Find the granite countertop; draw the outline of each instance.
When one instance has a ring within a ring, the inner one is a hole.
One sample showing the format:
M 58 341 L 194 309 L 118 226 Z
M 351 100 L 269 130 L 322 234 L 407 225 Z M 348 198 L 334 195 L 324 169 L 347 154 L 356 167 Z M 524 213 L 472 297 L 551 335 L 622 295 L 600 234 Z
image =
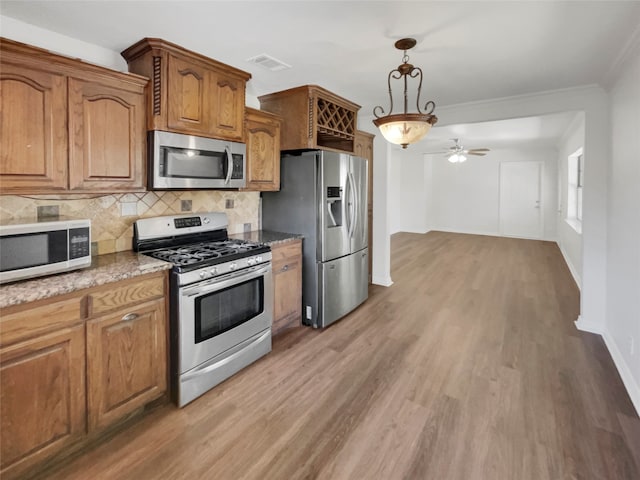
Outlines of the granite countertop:
M 166 270 L 173 266 L 169 263 L 131 251 L 125 251 L 116 253 L 96 256 L 92 257 L 92 263 L 88 268 L 38 278 L 31 280 L 24 280 L 0 286 L 0 309 L 11 306 L 73 292 L 78 290 L 106 284 L 150 273 Z
M 232 238 L 251 241 L 271 245 L 291 241 L 297 239 L 302 239 L 303 235 L 299 234 L 279 232 L 267 230 L 256 230 L 254 231 L 236 234 L 230 234 L 229 237 Z

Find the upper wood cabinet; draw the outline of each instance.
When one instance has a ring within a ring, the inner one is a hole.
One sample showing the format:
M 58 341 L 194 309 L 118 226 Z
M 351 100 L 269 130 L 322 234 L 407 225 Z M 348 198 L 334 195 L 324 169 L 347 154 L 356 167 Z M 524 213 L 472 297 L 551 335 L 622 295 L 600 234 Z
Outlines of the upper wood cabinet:
M 66 79 L 64 75 L 16 65 L 9 63 L 2 42 L 3 54 L 0 60 L 0 145 L 0 173 L 3 191 L 60 190 L 66 189 L 68 180 L 67 145 L 68 139 L 66 122 L 67 112 L 67 100 Z
M 37 48 L 0 38 L 2 54 L 0 58 L 0 136 L 3 146 L 0 156 L 0 179 L 2 183 L 2 193 L 59 193 L 65 191 L 86 192 L 144 191 L 144 176 L 146 159 L 145 90 L 148 80 L 134 75 L 120 73 L 65 57 Z
M 163 40 L 155 38 L 145 38 L 122 52 L 122 56 L 127 60 L 130 71 L 151 78 L 152 85 L 149 91 L 148 103 L 149 107 L 147 126 L 149 130 L 160 130 L 235 141 L 244 141 L 244 117 L 246 82 L 251 78 L 250 74 Z
M 146 138 L 144 123 L 145 98 L 143 89 L 131 89 L 126 85 L 100 78 L 88 79 L 68 78 L 69 108 L 69 130 L 70 134 L 69 157 L 71 167 L 70 174 L 70 190 L 106 191 L 129 190 L 140 190 L 144 187 L 143 175 L 146 158 L 144 157 Z
M 282 116 L 283 122 L 281 150 L 290 150 L 319 148 L 349 152 L 354 152 L 354 140 L 357 122 L 357 112 L 360 106 L 315 85 L 307 85 L 258 97 L 262 110 Z
M 247 156 L 247 162 L 246 175 L 247 179 L 246 190 L 263 191 L 276 191 L 280 189 L 280 166 L 281 120 L 279 116 L 250 108 L 245 109 L 245 125 Z
M 368 230 L 369 268 L 369 284 L 372 280 L 372 266 L 373 230 L 373 141 L 375 136 L 367 132 L 357 130 L 355 136 L 355 143 L 354 154 L 362 158 L 366 158 L 368 162 Z

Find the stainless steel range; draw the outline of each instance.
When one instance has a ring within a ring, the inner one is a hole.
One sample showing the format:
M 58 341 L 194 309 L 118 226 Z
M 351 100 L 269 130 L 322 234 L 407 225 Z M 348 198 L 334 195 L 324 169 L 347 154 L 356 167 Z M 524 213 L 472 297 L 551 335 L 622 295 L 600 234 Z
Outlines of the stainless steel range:
M 227 218 L 225 213 L 212 213 L 172 216 L 139 219 L 134 226 L 133 247 L 135 251 L 172 263 L 170 290 L 171 382 L 173 399 L 180 408 L 249 364 L 271 351 L 271 330 L 273 306 L 271 262 L 271 248 L 262 244 L 227 238 Z

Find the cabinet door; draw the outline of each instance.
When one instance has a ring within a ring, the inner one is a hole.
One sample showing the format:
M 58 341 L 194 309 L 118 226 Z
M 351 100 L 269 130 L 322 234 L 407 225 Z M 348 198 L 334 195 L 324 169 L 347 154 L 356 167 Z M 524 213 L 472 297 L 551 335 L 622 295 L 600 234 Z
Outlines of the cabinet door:
M 300 325 L 302 317 L 302 270 L 301 241 L 279 244 L 272 246 L 273 264 L 274 304 L 274 319 L 272 329 L 274 335 L 283 330 Z
M 67 165 L 66 78 L 61 75 L 2 63 L 0 77 L 0 158 L 0 177 L 4 193 L 17 192 L 35 193 L 41 191 L 63 190 L 67 188 Z
M 164 299 L 145 303 L 129 309 L 123 309 L 87 322 L 87 351 L 92 353 L 87 358 L 88 422 L 90 431 L 105 427 L 154 399 L 163 395 L 166 390 L 167 359 L 166 354 L 166 324 Z
M 221 73 L 212 72 L 210 72 L 211 83 L 210 86 L 212 94 L 210 107 L 212 124 L 210 133 L 215 136 L 224 139 L 242 141 L 244 132 L 244 123 L 245 91 L 246 85 L 244 81 L 227 76 Z
M 75 190 L 88 190 L 117 191 L 140 190 L 144 188 L 143 175 L 146 158 L 145 116 L 145 105 L 144 90 L 134 91 L 118 88 L 116 84 L 104 84 L 95 79 L 87 81 L 69 77 L 69 85 L 70 189 Z
M 84 325 L 78 325 L 4 347 L 0 349 L 1 461 L 2 476 L 13 477 L 83 436 L 85 432 L 85 356 Z
M 209 88 L 210 77 L 211 73 L 205 68 L 169 55 L 168 59 L 167 90 L 167 125 L 169 129 L 179 132 L 208 136 L 211 130 L 209 116 L 210 93 Z
M 246 127 L 247 165 L 247 190 L 262 191 L 277 191 L 280 187 L 280 122 L 269 114 L 265 115 L 253 110 L 247 112 Z

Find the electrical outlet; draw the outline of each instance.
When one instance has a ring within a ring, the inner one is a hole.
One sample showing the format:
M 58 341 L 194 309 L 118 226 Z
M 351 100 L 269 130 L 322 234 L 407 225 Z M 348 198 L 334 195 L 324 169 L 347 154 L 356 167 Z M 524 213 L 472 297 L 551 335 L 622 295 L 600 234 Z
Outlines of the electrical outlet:
M 251 223 L 244 223 L 244 232 L 246 233 L 251 232 Z
M 45 206 L 37 206 L 37 218 L 40 219 L 52 217 L 59 217 L 59 205 L 47 205 Z
M 190 212 L 192 209 L 192 200 L 181 200 L 181 211 L 184 212 Z

